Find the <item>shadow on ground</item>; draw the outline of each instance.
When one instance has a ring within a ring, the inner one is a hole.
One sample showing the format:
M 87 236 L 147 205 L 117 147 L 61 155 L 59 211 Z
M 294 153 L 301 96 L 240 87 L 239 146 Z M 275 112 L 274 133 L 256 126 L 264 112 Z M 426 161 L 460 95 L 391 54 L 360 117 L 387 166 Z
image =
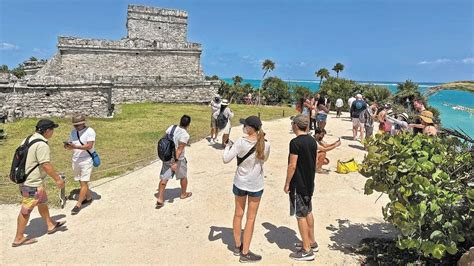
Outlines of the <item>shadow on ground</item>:
M 165 193 L 164 198 L 165 202 L 172 203 L 173 203 L 175 199 L 180 198 L 181 194 L 181 188 L 174 188 L 172 189 L 165 189 Z M 153 195 L 157 198 L 158 198 L 159 193 L 157 192 Z
M 341 136 L 341 139 L 347 140 L 354 141 L 352 136 Z
M 234 247 L 235 246 L 233 234 L 233 229 L 231 228 L 223 227 L 211 226 L 208 238 L 209 241 L 215 241 L 221 239 L 222 243 L 226 245 L 227 245 L 227 249 L 232 252 Z
M 358 149 L 364 151 L 365 151 L 365 148 L 362 146 L 361 145 L 357 145 L 349 144 L 348 146 L 352 148 Z
M 302 242 L 297 236 L 296 231 L 287 227 L 283 226 L 278 227 L 270 223 L 266 222 L 261 225 L 269 231 L 263 235 L 267 238 L 269 243 L 275 244 L 281 249 L 286 249 L 292 251 L 296 251 L 295 243 Z
M 397 229 L 391 225 L 387 223 L 374 223 L 370 224 L 352 223 L 346 219 L 337 219 L 338 224 L 336 226 L 332 224 L 326 227 L 327 230 L 332 231 L 332 235 L 330 236 L 330 240 L 334 243 L 328 247 L 333 250 L 338 250 L 347 254 L 351 254 L 355 253 L 357 247 L 359 247 L 361 240 L 367 238 L 379 238 L 392 239 L 396 237 L 397 233 Z
M 25 234 L 27 234 L 29 238 L 38 238 L 46 234 L 47 232 L 47 226 L 45 222 L 42 217 L 31 219 L 25 230 Z M 64 214 L 59 214 L 61 215 L 56 215 L 51 217 L 53 221 L 58 221 L 66 217 L 65 216 Z M 61 227 L 56 231 L 60 232 L 68 231 L 67 226 L 67 225 Z

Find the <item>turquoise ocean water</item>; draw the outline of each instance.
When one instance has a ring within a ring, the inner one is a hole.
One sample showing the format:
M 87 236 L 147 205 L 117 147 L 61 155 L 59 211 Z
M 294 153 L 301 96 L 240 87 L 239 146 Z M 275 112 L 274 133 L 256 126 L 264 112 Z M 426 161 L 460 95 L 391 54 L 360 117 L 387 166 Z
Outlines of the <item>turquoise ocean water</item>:
M 440 111 L 441 115 L 442 127 L 449 128 L 458 129 L 460 128 L 474 138 L 474 114 L 468 111 L 459 110 L 453 109 L 451 105 L 459 105 L 471 108 L 474 108 L 474 93 L 462 91 L 456 91 L 449 90 L 445 91 L 441 91 L 429 97 L 429 104 Z M 319 81 L 311 80 L 285 80 L 290 86 L 297 85 L 308 87 L 313 91 L 317 91 L 319 88 Z M 397 82 L 362 81 L 359 81 L 359 83 L 380 85 L 388 88 L 393 93 L 397 92 L 396 91 Z M 440 83 L 428 83 L 418 83 L 420 91 L 423 93 L 429 88 L 435 86 L 440 85 Z M 242 84 L 249 83 L 255 88 L 259 87 L 261 81 L 249 79 L 242 82 Z M 228 83 L 232 84 L 232 79 L 223 79 Z

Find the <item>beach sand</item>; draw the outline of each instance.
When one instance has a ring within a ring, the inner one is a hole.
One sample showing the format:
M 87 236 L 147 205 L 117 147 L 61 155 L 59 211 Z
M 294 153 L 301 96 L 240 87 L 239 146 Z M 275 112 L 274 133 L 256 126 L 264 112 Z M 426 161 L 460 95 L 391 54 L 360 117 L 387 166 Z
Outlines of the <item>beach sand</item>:
M 154 207 L 156 199 L 154 195 L 158 186 L 161 161 L 120 177 L 100 180 L 93 183 L 93 190 L 99 198 L 85 208 L 76 216 L 71 216 L 70 211 L 76 201 L 68 201 L 64 209 L 50 209 L 51 215 L 56 219 L 67 219 L 67 229 L 51 235 L 46 235 L 46 226 L 36 210 L 32 214 L 26 232 L 33 237 L 38 237 L 38 243 L 17 248 L 10 247 L 16 228 L 16 219 L 19 209 L 19 205 L 0 205 L 0 234 L 1 238 L 0 257 L 2 264 L 48 263 L 53 264 L 145 264 L 238 264 L 238 257 L 233 255 L 232 221 L 234 208 L 234 197 L 232 193 L 232 184 L 236 161 L 224 165 L 222 161 L 222 151 L 209 146 L 206 140 L 202 140 L 185 149 L 189 164 L 189 191 L 194 192 L 191 198 L 183 200 L 179 199 L 179 182 L 172 180 L 168 183 L 165 206 L 157 211 Z M 335 173 L 337 159 L 344 160 L 354 158 L 360 162 L 364 155 L 361 144 L 352 140 L 351 123 L 345 113 L 341 119 L 332 114 L 328 120 L 326 141 L 331 142 L 342 136 L 342 145 L 328 154 L 330 165 L 325 167 L 331 170 L 328 174 L 317 174 L 313 205 L 316 239 L 320 247 L 315 262 L 319 265 L 336 265 L 359 264 L 359 257 L 351 252 L 363 237 L 392 237 L 395 231 L 383 221 L 381 207 L 388 201 L 385 196 L 376 201 L 379 195 L 364 195 L 365 178 L 358 173 L 340 174 Z M 288 257 L 299 236 L 295 217 L 289 217 L 288 195 L 283 192 L 286 173 L 289 141 L 295 136 L 289 133 L 290 120 L 287 118 L 263 123 L 271 148 L 270 158 L 265 165 L 265 188 L 256 221 L 251 247 L 252 251 L 263 256 L 262 264 L 283 264 L 297 263 Z M 243 134 L 240 126 L 232 128 L 231 139 L 235 139 Z

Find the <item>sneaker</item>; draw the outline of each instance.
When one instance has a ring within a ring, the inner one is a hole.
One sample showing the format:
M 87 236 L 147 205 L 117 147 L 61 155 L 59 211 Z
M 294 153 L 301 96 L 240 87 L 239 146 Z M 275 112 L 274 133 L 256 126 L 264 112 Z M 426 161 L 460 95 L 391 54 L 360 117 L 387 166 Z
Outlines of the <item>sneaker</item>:
M 308 252 L 306 252 L 302 247 L 300 250 L 292 253 L 288 256 L 291 258 L 298 261 L 311 261 L 315 259 L 315 255 L 312 249 Z
M 312 252 L 317 252 L 319 251 L 319 247 L 317 243 L 318 242 L 315 242 L 310 245 L 312 250 L 314 251 Z M 297 242 L 296 244 L 295 242 L 295 247 L 300 248 L 304 247 L 303 246 L 303 243 L 301 242 Z
M 262 258 L 262 256 L 255 254 L 250 251 L 246 254 L 240 253 L 240 257 L 239 262 L 244 263 L 248 263 L 257 262 L 261 260 Z
M 81 209 L 81 208 L 77 206 L 75 206 L 71 211 L 71 215 L 75 215 L 79 213 Z
M 212 139 L 210 140 L 208 145 L 211 146 L 215 144 L 214 140 Z
M 240 256 L 240 253 L 241 255 L 243 245 L 241 243 L 240 247 L 234 247 L 233 254 L 236 256 Z

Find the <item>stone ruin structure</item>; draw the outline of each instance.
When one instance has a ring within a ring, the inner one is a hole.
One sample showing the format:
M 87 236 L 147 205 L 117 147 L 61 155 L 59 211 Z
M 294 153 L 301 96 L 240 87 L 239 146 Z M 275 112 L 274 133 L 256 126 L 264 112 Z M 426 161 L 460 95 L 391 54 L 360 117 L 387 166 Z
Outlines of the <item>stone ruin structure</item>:
M 106 117 L 112 114 L 114 104 L 123 103 L 152 102 L 201 103 L 208 102 L 216 92 L 220 83 L 216 81 L 206 81 L 200 64 L 201 44 L 186 42 L 188 13 L 184 11 L 133 5 L 128 5 L 127 37 L 117 41 L 112 40 L 90 39 L 71 37 L 58 37 L 58 52 L 43 65 L 29 63 L 24 65 L 28 66 L 27 77 L 18 80 L 8 74 L 0 75 L 0 108 L 10 116 L 18 117 L 65 116 L 78 112 L 97 117 Z

